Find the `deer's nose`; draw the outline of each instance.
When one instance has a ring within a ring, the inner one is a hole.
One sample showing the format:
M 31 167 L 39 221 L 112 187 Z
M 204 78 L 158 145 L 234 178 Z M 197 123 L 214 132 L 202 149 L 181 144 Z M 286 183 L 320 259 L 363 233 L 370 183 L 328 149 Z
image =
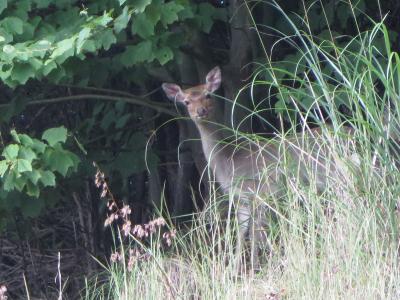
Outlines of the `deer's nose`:
M 197 108 L 197 113 L 199 117 L 203 117 L 207 115 L 208 112 L 206 108 L 202 107 L 198 107 L 200 108 Z

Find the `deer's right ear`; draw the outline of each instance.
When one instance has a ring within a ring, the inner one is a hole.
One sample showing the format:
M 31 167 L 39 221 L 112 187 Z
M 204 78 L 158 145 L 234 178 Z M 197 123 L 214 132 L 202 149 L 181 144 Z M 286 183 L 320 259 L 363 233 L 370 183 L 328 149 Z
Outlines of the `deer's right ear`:
M 182 102 L 184 100 L 184 96 L 180 86 L 170 83 L 163 83 L 162 85 L 162 89 L 163 89 L 166 95 L 170 100 Z
M 212 93 L 214 92 L 220 87 L 221 83 L 221 71 L 219 67 L 215 67 L 207 74 L 206 79 L 206 87 L 207 91 Z

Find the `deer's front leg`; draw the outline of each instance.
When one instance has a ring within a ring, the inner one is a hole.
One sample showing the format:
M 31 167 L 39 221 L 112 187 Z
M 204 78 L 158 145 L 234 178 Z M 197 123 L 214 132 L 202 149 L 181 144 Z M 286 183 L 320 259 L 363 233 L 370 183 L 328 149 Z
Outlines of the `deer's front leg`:
M 262 210 L 257 205 L 254 198 L 251 204 L 252 211 L 251 212 L 251 216 L 249 224 L 249 229 L 250 251 L 250 264 L 252 270 L 260 270 L 260 263 L 259 259 L 260 253 L 260 249 L 262 238 L 263 227 L 262 222 Z
M 238 234 L 236 244 L 236 250 L 235 250 L 237 258 L 237 268 L 239 275 L 244 264 L 245 256 L 244 246 L 246 242 L 246 237 L 249 231 L 249 227 L 251 222 L 251 212 L 248 205 L 244 205 L 239 201 L 239 205 L 236 209 L 236 213 L 238 225 Z

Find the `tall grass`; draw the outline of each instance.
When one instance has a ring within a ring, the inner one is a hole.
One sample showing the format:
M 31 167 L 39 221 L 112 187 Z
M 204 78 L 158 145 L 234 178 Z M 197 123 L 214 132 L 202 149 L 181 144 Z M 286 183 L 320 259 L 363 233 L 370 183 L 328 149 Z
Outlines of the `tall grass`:
M 289 70 L 281 68 L 266 57 L 265 64 L 260 64 L 249 89 L 264 87 L 267 100 L 278 99 L 282 120 L 292 125 L 288 133 L 277 133 L 276 142 L 291 135 L 296 127 L 308 132 L 310 121 L 322 128 L 323 141 L 333 152 L 333 163 L 343 162 L 350 170 L 345 177 L 331 178 L 323 194 L 316 192 L 313 171 L 310 169 L 310 185 L 305 185 L 293 174 L 286 178 L 284 197 L 276 204 L 262 195 L 257 196 L 275 210 L 275 218 L 270 220 L 268 245 L 262 254 L 262 269 L 258 272 L 250 272 L 250 265 L 238 270 L 238 258 L 235 247 L 237 225 L 231 214 L 224 218 L 220 208 L 227 199 L 213 191 L 209 207 L 195 217 L 192 226 L 187 230 L 178 231 L 171 247 L 166 251 L 160 249 L 161 235 L 151 236 L 151 242 L 140 245 L 149 256 L 147 260 L 138 261 L 129 272 L 124 263 L 113 263 L 106 269 L 103 283 L 88 282 L 85 299 L 285 299 L 394 299 L 400 298 L 399 237 L 399 174 L 396 163 L 398 119 L 400 111 L 400 56 L 390 48 L 389 34 L 383 22 L 374 23 L 370 32 L 360 32 L 356 37 L 327 40 L 314 39 L 305 17 L 302 31 L 274 4 L 275 8 L 292 24 L 293 36 L 283 35 L 281 42 L 289 42 L 297 52 L 299 58 Z M 261 136 L 232 133 L 255 143 L 266 141 Z M 357 156 L 351 157 L 343 140 L 349 140 L 357 150 Z M 347 126 L 353 129 L 350 136 L 343 139 L 343 129 Z M 254 111 L 250 115 L 262 117 L 262 111 Z

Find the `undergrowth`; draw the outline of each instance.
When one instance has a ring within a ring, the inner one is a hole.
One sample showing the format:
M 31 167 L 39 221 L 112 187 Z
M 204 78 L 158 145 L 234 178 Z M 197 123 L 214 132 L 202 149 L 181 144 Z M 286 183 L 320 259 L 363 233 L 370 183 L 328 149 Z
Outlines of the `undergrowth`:
M 161 218 L 135 229 L 129 220 L 124 221 L 115 237 L 119 242 L 108 266 L 104 266 L 105 274 L 88 282 L 83 298 L 88 299 L 394 299 L 400 298 L 399 237 L 399 217 L 398 126 L 400 90 L 400 56 L 391 49 L 385 22 L 374 23 L 372 29 L 352 37 L 335 37 L 333 31 L 330 40 L 316 40 L 307 26 L 307 18 L 303 19 L 304 28 L 297 28 L 288 17 L 286 21 L 292 24 L 293 35 L 284 35 L 278 43 L 289 43 L 299 55 L 291 71 L 280 67 L 281 63 L 272 62 L 266 53 L 265 64 L 258 63 L 251 85 L 244 88 L 242 92 L 263 88 L 266 102 L 276 102 L 275 108 L 283 123 L 290 124 L 291 130 L 276 133 L 276 143 L 297 132 L 304 133 L 316 126 L 322 128 L 322 142 L 331 148 L 334 157 L 346 164 L 349 160 L 343 140 L 350 140 L 358 153 L 350 158 L 349 172 L 344 178 L 330 178 L 324 193 L 317 193 L 313 179 L 314 170 L 310 170 L 310 183 L 305 185 L 293 175 L 286 177 L 285 196 L 276 205 L 264 197 L 265 205 L 275 210 L 275 217 L 270 222 L 268 243 L 261 256 L 262 268 L 255 273 L 248 265 L 237 272 L 238 258 L 235 252 L 236 228 L 232 215 L 222 214 L 220 208 L 227 199 L 213 192 L 209 206 L 193 218 L 193 223 L 188 230 L 176 231 Z M 108 223 L 129 216 L 128 208 L 111 206 Z M 255 135 L 246 135 L 234 130 L 231 134 L 255 143 L 265 142 L 265 138 Z M 269 123 L 263 117 L 263 111 L 254 110 L 248 115 Z M 350 133 L 343 139 L 343 128 L 351 128 Z M 285 17 L 278 5 L 272 4 Z M 377 39 L 384 42 L 377 46 Z

